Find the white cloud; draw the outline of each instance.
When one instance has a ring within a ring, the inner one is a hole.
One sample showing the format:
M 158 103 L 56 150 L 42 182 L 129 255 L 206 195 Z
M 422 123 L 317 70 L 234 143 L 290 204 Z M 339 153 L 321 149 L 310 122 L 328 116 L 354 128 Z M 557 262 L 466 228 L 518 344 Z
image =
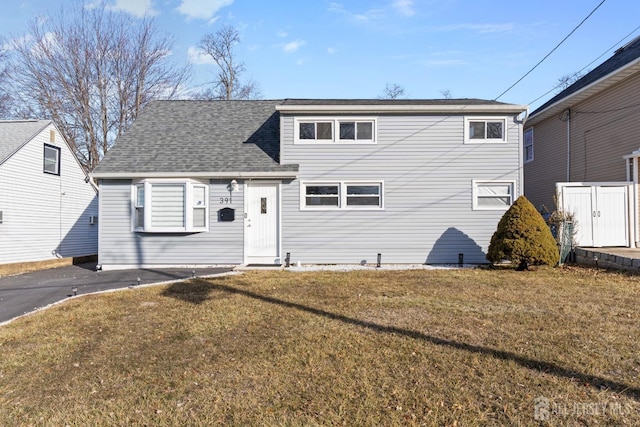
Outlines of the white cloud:
M 332 55 L 336 53 L 337 51 L 338 50 L 332 47 L 328 47 L 327 49 L 327 53 Z
M 284 44 L 282 48 L 285 53 L 292 53 L 296 51 L 302 46 L 305 44 L 305 40 L 298 40 L 294 41 Z
M 447 31 L 468 30 L 477 32 L 482 34 L 495 33 L 511 32 L 516 28 L 514 23 L 507 23 L 505 24 L 460 24 L 444 26 L 436 28 L 437 31 Z
M 414 2 L 413 0 L 393 0 L 392 7 L 397 11 L 403 15 L 408 16 L 412 16 L 416 14 L 413 8 Z
M 115 0 L 115 4 L 111 5 L 107 5 L 107 10 L 112 10 L 125 12 L 133 15 L 137 17 L 144 17 L 145 15 L 154 16 L 158 14 L 159 12 L 153 9 L 152 0 Z M 88 7 L 92 7 L 89 4 Z
M 234 0 L 182 0 L 180 6 L 176 8 L 177 11 L 190 19 L 196 19 L 209 20 L 213 19 L 215 14 L 219 9 L 232 4 Z
M 288 33 L 284 31 L 279 31 L 276 33 L 278 37 L 283 38 L 284 38 L 288 36 Z
M 212 64 L 214 63 L 213 59 L 211 56 L 204 53 L 197 47 L 189 47 L 187 51 L 187 55 L 191 63 L 195 65 Z
M 357 22 L 368 22 L 374 20 L 378 20 L 384 17 L 384 11 L 381 9 L 370 9 L 362 13 L 356 13 L 349 11 L 340 3 L 331 2 L 333 3 L 329 3 L 328 10 L 331 12 L 337 13 L 341 15 L 350 20 Z

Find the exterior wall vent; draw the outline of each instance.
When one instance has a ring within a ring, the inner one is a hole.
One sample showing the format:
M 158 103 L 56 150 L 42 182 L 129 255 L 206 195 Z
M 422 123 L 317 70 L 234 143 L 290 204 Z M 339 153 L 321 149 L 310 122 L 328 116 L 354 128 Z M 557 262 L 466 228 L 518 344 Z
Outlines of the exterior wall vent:
M 98 220 L 98 216 L 92 215 L 90 215 L 89 218 L 89 224 L 92 225 L 97 224 Z

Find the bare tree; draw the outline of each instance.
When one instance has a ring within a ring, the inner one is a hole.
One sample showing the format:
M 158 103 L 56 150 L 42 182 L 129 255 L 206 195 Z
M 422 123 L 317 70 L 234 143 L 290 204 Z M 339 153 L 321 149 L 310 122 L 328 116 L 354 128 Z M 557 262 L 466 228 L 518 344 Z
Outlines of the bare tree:
M 395 83 L 391 84 L 387 83 L 383 92 L 378 98 L 381 99 L 388 99 L 392 100 L 394 99 L 398 99 L 404 96 L 405 92 L 404 87 L 400 85 Z
M 169 61 L 172 43 L 169 38 L 157 36 L 154 21 L 148 18 L 138 19 L 122 13 L 110 11 L 103 4 L 89 10 L 81 4 L 68 11 L 62 9 L 57 17 L 43 21 L 33 21 L 29 28 L 29 37 L 13 44 L 15 56 L 10 73 L 15 106 L 22 105 L 21 109 L 14 108 L 14 115 L 49 118 L 54 121 L 80 161 L 88 170 L 92 170 L 118 137 L 135 119 L 143 107 L 152 99 L 172 98 L 187 80 L 189 68 L 173 66 Z
M 558 79 L 558 85 L 556 86 L 557 92 L 560 92 L 570 86 L 578 80 L 584 75 L 582 72 L 576 72 L 574 73 L 565 75 L 559 78 Z
M 451 99 L 452 97 L 452 92 L 448 89 L 444 89 L 446 90 L 441 90 L 439 91 L 441 95 L 442 95 L 444 99 Z
M 252 80 L 242 83 L 239 78 L 245 70 L 244 63 L 236 61 L 234 50 L 234 46 L 240 42 L 239 33 L 233 26 L 225 25 L 214 33 L 208 33 L 202 39 L 199 46 L 203 53 L 211 57 L 218 67 L 218 72 L 214 81 L 212 82 L 214 86 L 195 96 L 204 99 L 258 99 L 262 97 L 261 89 L 258 83 Z
M 9 95 L 10 91 L 8 85 L 8 53 L 5 42 L 0 37 L 0 119 L 9 117 L 10 111 L 10 97 Z

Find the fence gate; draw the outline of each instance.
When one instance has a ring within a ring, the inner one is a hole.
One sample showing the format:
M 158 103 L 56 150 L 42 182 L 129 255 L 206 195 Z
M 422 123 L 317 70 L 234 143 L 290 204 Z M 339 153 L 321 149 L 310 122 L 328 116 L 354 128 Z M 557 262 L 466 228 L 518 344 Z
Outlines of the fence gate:
M 575 245 L 588 247 L 629 246 L 629 196 L 630 186 L 626 184 L 618 185 L 604 185 L 566 184 L 558 184 L 559 207 L 562 211 L 573 213 L 576 219 Z

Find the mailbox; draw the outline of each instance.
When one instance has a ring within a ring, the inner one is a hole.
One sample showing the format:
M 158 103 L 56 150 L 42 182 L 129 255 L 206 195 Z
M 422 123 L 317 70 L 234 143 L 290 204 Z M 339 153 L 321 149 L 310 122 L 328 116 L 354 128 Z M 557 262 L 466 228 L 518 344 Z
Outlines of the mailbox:
M 231 208 L 223 208 L 218 211 L 218 218 L 220 222 L 230 222 L 235 220 L 235 209 Z

